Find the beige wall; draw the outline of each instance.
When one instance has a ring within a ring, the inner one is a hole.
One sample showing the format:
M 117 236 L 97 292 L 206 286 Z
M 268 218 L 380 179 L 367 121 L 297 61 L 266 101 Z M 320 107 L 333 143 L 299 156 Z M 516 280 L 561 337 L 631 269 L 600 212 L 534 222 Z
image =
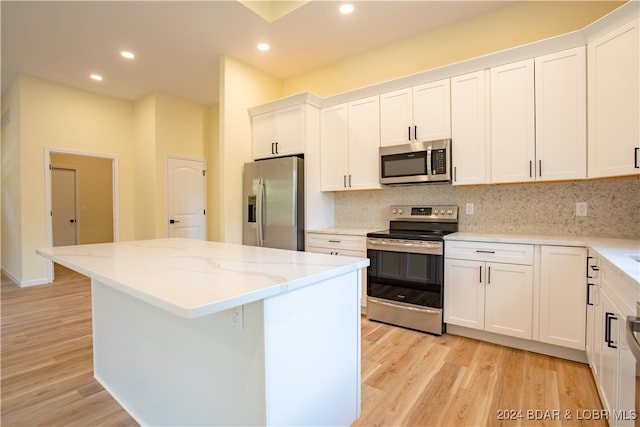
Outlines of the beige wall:
M 113 160 L 103 158 L 55 153 L 50 153 L 52 167 L 69 167 L 75 169 L 77 173 L 76 177 L 79 181 L 78 202 L 79 212 L 77 212 L 78 226 L 78 244 L 84 244 L 110 242 L 114 241 L 113 226 Z
M 1 229 L 2 259 L 1 269 L 12 276 L 21 275 L 22 267 L 22 219 L 21 178 L 22 170 L 20 138 L 20 85 L 13 85 L 2 100 L 2 115 L 6 117 L 8 121 L 2 129 L 1 137 L 2 169 L 1 193 L 2 203 Z
M 267 102 L 280 97 L 282 92 L 281 81 L 272 76 L 229 57 L 223 57 L 220 62 L 221 71 L 220 94 L 220 154 L 219 158 L 220 208 L 222 214 L 220 227 L 221 233 L 220 237 L 222 241 L 232 243 L 242 243 L 242 176 L 244 163 L 252 161 L 252 145 L 251 122 L 247 109 Z
M 471 19 L 358 55 L 283 81 L 283 96 L 308 91 L 324 97 L 390 80 L 548 38 L 580 29 L 624 3 L 617 1 L 523 1 Z
M 119 241 L 163 237 L 167 236 L 166 210 L 164 206 L 166 157 L 170 155 L 205 159 L 205 143 L 211 139 L 211 108 L 162 94 L 153 94 L 134 103 L 79 90 L 20 75 L 3 101 L 3 109 L 11 107 L 11 123 L 3 129 L 2 160 L 3 164 L 2 245 L 3 251 L 2 267 L 13 279 L 26 285 L 41 282 L 47 278 L 48 262 L 34 252 L 37 248 L 47 246 L 45 191 L 45 150 L 112 157 L 117 158 Z
M 167 156 L 184 157 L 205 160 L 205 142 L 207 138 L 205 131 L 209 129 L 208 125 L 209 117 L 207 107 L 165 94 L 158 93 L 154 95 L 155 101 L 155 177 L 155 238 L 163 238 L 168 236 L 168 222 L 166 202 L 166 170 Z
M 220 111 L 219 104 L 215 104 L 209 108 L 208 115 L 209 115 L 207 135 L 208 137 L 205 146 L 205 155 L 208 164 L 207 183 L 207 198 L 208 202 L 207 211 L 207 224 L 208 240 L 215 241 L 222 241 L 223 234 L 221 229 L 222 219 L 222 213 L 220 207 L 221 192 L 220 171 Z
M 36 248 L 47 246 L 45 191 L 45 148 L 106 155 L 118 157 L 120 182 L 119 195 L 120 239 L 125 240 L 135 239 L 133 215 L 134 207 L 134 190 L 131 185 L 134 173 L 133 150 L 133 124 L 132 103 L 69 88 L 26 76 L 19 76 L 14 84 L 19 92 L 19 154 L 20 172 L 19 195 L 14 195 L 14 202 L 20 205 L 19 233 L 8 237 L 3 232 L 3 253 L 15 251 L 20 253 L 21 265 L 5 263 L 3 258 L 3 267 L 16 279 L 27 284 L 47 277 L 47 261 L 35 253 Z M 3 216 L 7 215 L 8 210 L 3 202 Z M 3 152 L 5 160 L 12 154 Z

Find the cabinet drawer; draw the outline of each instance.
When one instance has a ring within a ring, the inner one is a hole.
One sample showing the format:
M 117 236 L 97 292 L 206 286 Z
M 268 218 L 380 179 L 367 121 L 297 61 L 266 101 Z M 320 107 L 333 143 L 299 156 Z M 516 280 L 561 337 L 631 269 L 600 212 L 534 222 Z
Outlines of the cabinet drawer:
M 332 255 L 349 256 L 361 258 L 366 258 L 366 252 L 362 251 L 358 251 L 342 249 L 337 249 L 317 247 L 306 247 L 305 251 L 308 252 L 328 254 Z
M 366 252 L 366 238 L 363 236 L 359 236 L 339 234 L 309 233 L 306 233 L 306 247 L 325 248 L 336 250 L 349 250 Z
M 445 241 L 445 257 L 447 258 L 497 262 L 527 265 L 533 265 L 534 256 L 533 245 L 519 244 L 499 243 L 456 241 Z

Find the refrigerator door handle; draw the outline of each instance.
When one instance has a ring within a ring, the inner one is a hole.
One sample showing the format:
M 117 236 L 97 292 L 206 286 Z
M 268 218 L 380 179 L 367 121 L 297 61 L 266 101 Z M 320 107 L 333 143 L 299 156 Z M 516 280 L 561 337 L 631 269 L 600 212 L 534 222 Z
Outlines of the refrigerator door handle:
M 258 182 L 257 196 L 256 201 L 256 222 L 257 246 L 264 246 L 263 231 L 263 213 L 264 191 L 264 182 L 261 177 Z

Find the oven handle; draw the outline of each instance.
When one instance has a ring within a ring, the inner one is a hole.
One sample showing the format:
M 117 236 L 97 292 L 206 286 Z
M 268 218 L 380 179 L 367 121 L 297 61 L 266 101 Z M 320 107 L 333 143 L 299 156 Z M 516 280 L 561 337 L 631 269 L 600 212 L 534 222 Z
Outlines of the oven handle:
M 635 336 L 634 332 L 640 332 L 640 318 L 633 316 L 627 316 L 626 322 L 627 326 L 626 331 L 627 343 L 632 353 L 637 361 L 640 362 L 640 344 Z
M 413 244 L 406 242 L 400 243 L 374 239 L 367 239 L 367 249 L 409 253 L 443 255 L 443 251 L 442 242 L 431 242 L 419 244 Z
M 410 307 L 406 305 L 401 305 L 402 309 L 405 310 L 415 311 L 423 313 L 438 315 L 441 314 L 441 310 L 435 310 L 426 308 L 422 308 Z M 368 298 L 372 300 L 378 304 L 394 308 L 396 308 L 400 305 L 387 302 L 378 298 L 372 297 Z

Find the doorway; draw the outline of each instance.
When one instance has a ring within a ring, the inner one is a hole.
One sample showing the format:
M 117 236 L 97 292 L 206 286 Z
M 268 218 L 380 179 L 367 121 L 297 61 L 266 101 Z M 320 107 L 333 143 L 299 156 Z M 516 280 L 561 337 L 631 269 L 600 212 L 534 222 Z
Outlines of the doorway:
M 104 156 L 80 152 L 50 149 L 45 149 L 45 201 L 47 216 L 47 246 L 54 246 L 110 242 L 118 241 L 118 169 L 118 159 L 114 156 Z M 54 278 L 53 263 L 50 263 L 48 278 L 52 282 Z

